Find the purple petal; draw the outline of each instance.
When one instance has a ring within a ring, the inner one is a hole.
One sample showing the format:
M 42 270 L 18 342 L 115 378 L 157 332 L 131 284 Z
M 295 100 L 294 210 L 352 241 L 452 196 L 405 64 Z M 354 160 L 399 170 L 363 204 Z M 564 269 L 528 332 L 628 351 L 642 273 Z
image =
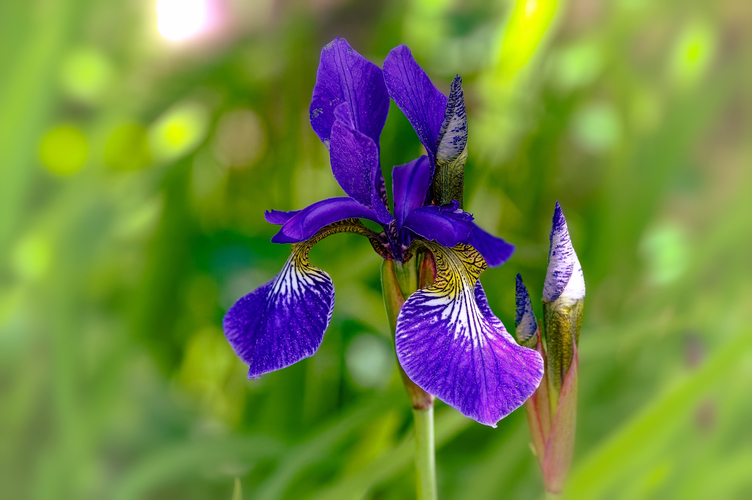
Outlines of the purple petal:
M 273 280 L 238 300 L 225 315 L 223 322 L 224 332 L 235 353 L 249 366 L 248 378 L 256 378 L 263 374 L 289 366 L 315 353 L 322 341 L 324 332 L 330 321 L 334 305 L 334 288 L 331 278 L 323 271 L 311 265 L 308 260 L 309 245 L 302 244 L 293 246 L 293 252 L 280 273 Z
M 447 97 L 437 90 L 426 74 L 413 58 L 410 49 L 402 44 L 392 50 L 388 55 L 384 63 L 384 78 L 389 94 L 408 119 L 415 130 L 421 142 L 426 149 L 432 166 L 435 160 L 439 135 L 444 118 L 447 101 Z
M 300 211 L 285 211 L 271 210 L 269 211 L 265 211 L 264 215 L 266 221 L 272 224 L 279 225 L 283 225 L 291 218 Z
M 515 323 L 516 329 L 515 333 L 519 344 L 526 344 L 533 336 L 536 332 L 538 327 L 528 292 L 523 282 L 520 274 L 517 274 L 516 281 L 516 308 Z
M 335 110 L 342 102 L 347 104 L 353 128 L 368 136 L 377 144 L 386 119 L 389 106 L 389 100 L 381 69 L 360 55 L 342 38 L 336 38 L 322 49 L 310 110 L 310 119 L 312 127 L 322 141 L 328 146 L 333 125 L 335 121 Z
M 406 164 L 394 167 L 392 173 L 394 207 L 395 215 L 397 222 L 397 229 L 401 228 L 407 215 L 414 210 L 423 207 L 431 180 L 431 166 L 426 156 L 422 156 Z
M 566 221 L 560 205 L 557 200 L 553 218 L 547 271 L 543 293 L 543 299 L 548 302 L 552 302 L 560 297 L 576 300 L 584 298 L 585 294 L 585 286 L 582 268 L 571 242 Z
M 468 242 L 475 227 L 472 221 L 472 215 L 457 209 L 457 201 L 453 205 L 441 207 L 437 206 L 427 206 L 411 211 L 404 220 L 403 227 L 412 231 L 423 238 L 437 242 L 446 247 L 452 247 L 462 242 Z
M 465 415 L 483 424 L 495 427 L 497 422 L 525 402 L 537 389 L 543 374 L 543 360 L 536 351 L 517 345 L 501 323 L 491 311 L 484 292 L 477 277 L 484 267 L 481 257 L 469 246 L 446 249 L 433 245 L 428 246 L 437 258 L 437 278 L 434 284 L 411 295 L 403 306 L 397 320 L 395 343 L 399 361 L 409 378 L 423 389 L 439 398 Z
M 485 259 L 490 267 L 497 267 L 503 264 L 510 258 L 516 248 L 504 240 L 488 233 L 475 224 L 469 239 L 462 242 L 468 243 L 478 250 Z
M 369 208 L 348 197 L 340 197 L 322 200 L 299 211 L 285 223 L 271 241 L 275 243 L 296 243 L 310 239 L 320 229 L 332 223 L 351 218 L 363 218 L 379 222 L 375 212 Z
M 380 168 L 378 148 L 372 139 L 358 131 L 346 125 L 346 122 L 338 119 L 334 124 L 331 133 L 330 155 L 333 174 L 346 194 L 361 204 L 374 210 L 379 222 L 387 224 L 393 219 L 382 199 L 382 191 L 384 191 L 384 180 Z M 343 104 L 338 109 L 347 106 Z

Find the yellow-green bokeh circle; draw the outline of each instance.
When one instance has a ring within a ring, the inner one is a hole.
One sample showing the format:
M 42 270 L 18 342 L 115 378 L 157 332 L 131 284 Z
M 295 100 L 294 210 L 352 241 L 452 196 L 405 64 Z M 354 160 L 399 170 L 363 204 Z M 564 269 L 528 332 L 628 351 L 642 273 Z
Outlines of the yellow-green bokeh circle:
M 59 175 L 70 175 L 76 172 L 84 165 L 89 153 L 88 143 L 83 132 L 73 125 L 61 125 L 47 132 L 41 142 L 39 154 L 42 164 L 49 170 Z

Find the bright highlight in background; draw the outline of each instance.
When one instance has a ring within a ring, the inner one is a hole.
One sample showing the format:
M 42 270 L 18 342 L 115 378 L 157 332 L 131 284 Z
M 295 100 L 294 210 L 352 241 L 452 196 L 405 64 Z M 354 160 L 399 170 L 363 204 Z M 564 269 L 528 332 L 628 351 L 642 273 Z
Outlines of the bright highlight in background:
M 195 35 L 201 32 L 207 26 L 208 10 L 207 0 L 157 0 L 156 6 L 158 18 L 158 31 L 166 39 L 175 41 L 184 39 Z

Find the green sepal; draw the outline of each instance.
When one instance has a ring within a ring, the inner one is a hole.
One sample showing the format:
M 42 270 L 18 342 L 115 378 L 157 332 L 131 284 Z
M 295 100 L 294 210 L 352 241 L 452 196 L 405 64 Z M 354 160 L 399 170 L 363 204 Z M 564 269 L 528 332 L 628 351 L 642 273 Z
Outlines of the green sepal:
M 544 377 L 535 393 L 525 403 L 525 409 L 533 443 L 533 449 L 542 469 L 546 453 L 546 446 L 549 438 L 551 423 L 551 417 L 549 404 L 548 387 L 547 378 Z M 539 329 L 531 338 L 533 343 L 532 348 L 539 352 L 545 363 L 546 355 L 543 348 Z
M 578 374 L 579 361 L 576 343 L 573 348 L 573 358 L 562 385 L 557 408 L 552 423 L 543 463 L 543 469 L 544 483 L 547 491 L 554 494 L 560 494 L 562 490 L 571 466 L 575 441 L 577 414 Z
M 584 305 L 584 299 L 575 300 L 560 298 L 552 302 L 543 301 L 543 311 L 544 335 L 546 354 L 546 374 L 548 381 L 549 394 L 551 411 L 555 412 L 564 377 L 567 373 L 572 362 L 575 347 L 578 343 Z

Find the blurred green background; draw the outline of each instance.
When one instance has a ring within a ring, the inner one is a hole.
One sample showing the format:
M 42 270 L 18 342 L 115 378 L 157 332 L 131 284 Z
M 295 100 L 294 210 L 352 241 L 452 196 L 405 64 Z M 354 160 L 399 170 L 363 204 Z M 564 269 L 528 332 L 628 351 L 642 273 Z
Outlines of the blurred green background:
M 578 499 L 752 498 L 752 220 L 752 5 L 749 1 L 551 0 L 389 0 L 384 2 L 239 0 L 191 0 L 176 8 L 170 0 L 157 1 L 9 0 L 0 3 L 0 497 L 18 499 L 231 499 L 236 476 L 246 499 L 413 499 L 411 414 L 398 377 L 380 294 L 379 259 L 364 239 L 342 234 L 315 247 L 311 261 L 333 275 L 338 299 L 331 325 L 316 357 L 250 382 L 221 332 L 221 317 L 234 300 L 276 275 L 289 248 L 268 242 L 275 230 L 261 216 L 265 209 L 291 210 L 341 192 L 328 167 L 328 153 L 308 125 L 308 108 L 321 46 L 342 35 L 359 51 L 379 65 L 392 47 L 405 42 L 442 91 L 457 72 L 464 76 L 470 131 L 466 200 L 480 225 L 518 245 L 509 263 L 482 276 L 492 307 L 509 328 L 513 326 L 514 274 L 521 272 L 534 298 L 541 294 L 554 201 L 561 200 L 589 287 L 581 339 L 580 393 L 577 449 L 567 497 Z M 522 410 L 490 429 L 437 404 L 437 455 L 440 492 L 445 499 L 540 498 L 543 490 Z M 394 104 L 381 141 L 384 173 L 420 154 L 419 141 Z

